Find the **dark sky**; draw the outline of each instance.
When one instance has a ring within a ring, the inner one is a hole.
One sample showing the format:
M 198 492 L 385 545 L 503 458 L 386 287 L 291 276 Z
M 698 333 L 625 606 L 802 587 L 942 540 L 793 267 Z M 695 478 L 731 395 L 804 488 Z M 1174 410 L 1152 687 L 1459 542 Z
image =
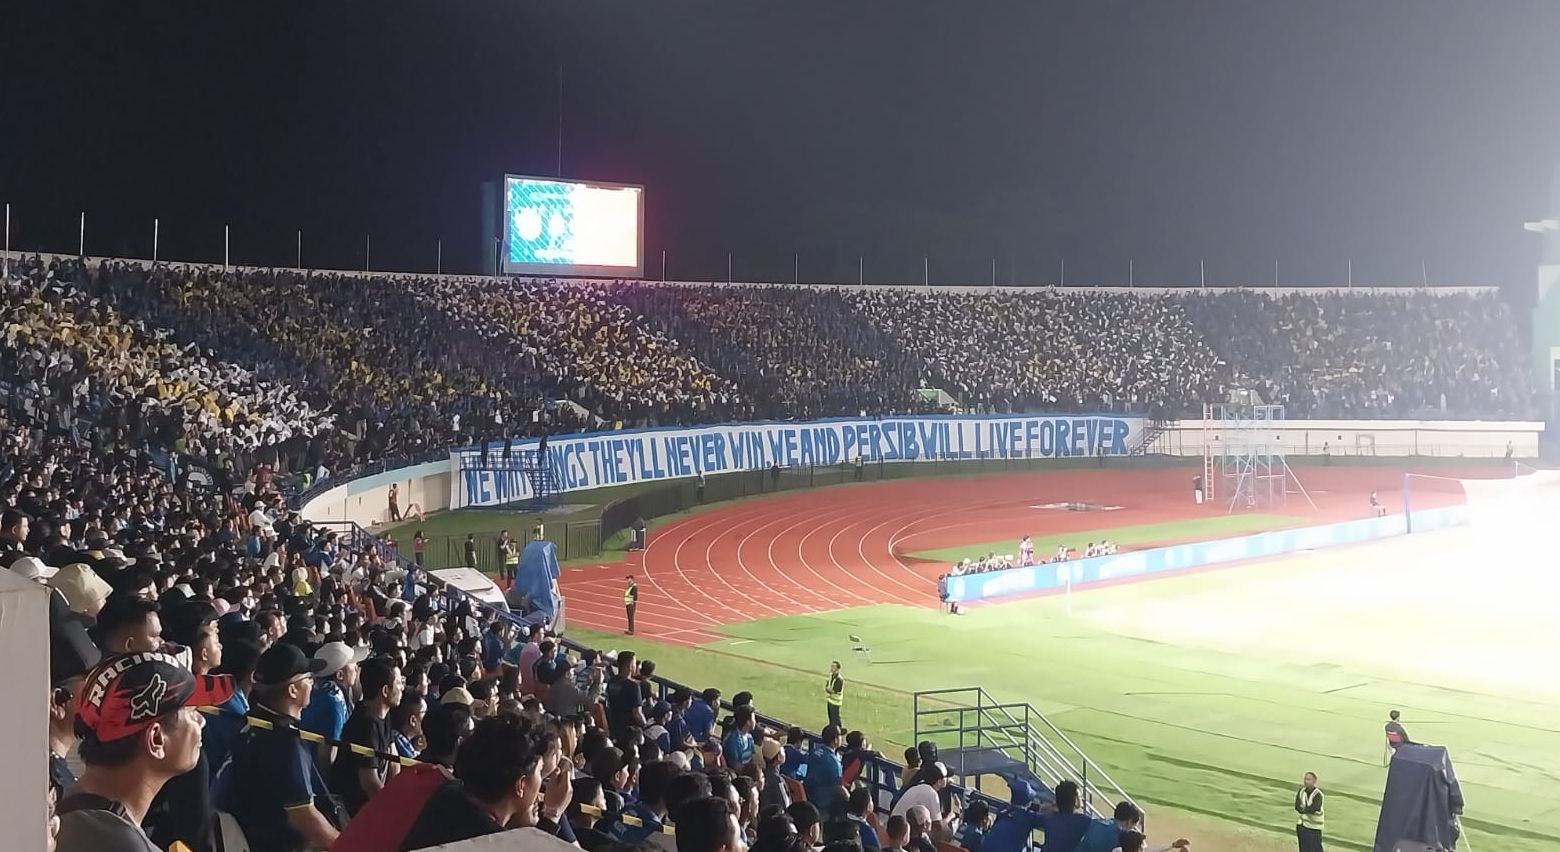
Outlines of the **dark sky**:
M 996 257 L 1001 281 L 1054 282 L 1065 257 L 1068 283 L 1126 283 L 1130 258 L 1139 284 L 1195 283 L 1204 258 L 1210 284 L 1269 284 L 1276 258 L 1283 284 L 1342 282 L 1352 257 L 1356 283 L 1418 282 L 1423 259 L 1431 281 L 1530 286 L 1540 246 L 1520 225 L 1548 209 L 1550 176 L 1560 156 L 1560 2 L 1492 2 L 1046 2 L 882 0 L 547 2 L 74 3 L 27 0 L 7 8 L 0 37 L 0 200 L 13 204 L 13 246 L 71 251 L 85 209 L 88 253 L 149 255 L 153 217 L 161 217 L 163 257 L 220 261 L 223 223 L 232 224 L 234 262 L 291 264 L 300 227 L 307 266 L 361 267 L 364 233 L 372 233 L 375 268 L 430 271 L 442 236 L 446 271 L 474 271 L 479 260 L 479 183 L 507 173 L 554 173 L 560 64 L 564 69 L 564 175 L 647 184 L 646 272 L 656 276 L 664 247 L 671 277 L 724 278 L 729 250 L 738 279 L 789 279 L 796 251 L 804 280 L 854 280 L 860 253 L 870 280 L 918 281 L 927 254 L 933 282 L 987 282 Z

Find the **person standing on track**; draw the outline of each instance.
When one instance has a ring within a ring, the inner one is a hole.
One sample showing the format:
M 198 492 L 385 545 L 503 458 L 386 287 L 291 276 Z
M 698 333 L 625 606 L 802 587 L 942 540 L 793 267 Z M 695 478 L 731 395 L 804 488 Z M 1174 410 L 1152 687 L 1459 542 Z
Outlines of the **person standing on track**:
M 830 672 L 826 679 L 825 690 L 828 724 L 843 729 L 840 717 L 843 700 L 844 681 L 840 673 L 842 664 L 836 660 L 831 663 Z
M 1324 852 L 1322 837 L 1324 824 L 1324 797 L 1322 792 L 1317 786 L 1317 776 L 1312 772 L 1306 772 L 1303 778 L 1303 786 L 1296 794 L 1294 807 L 1298 815 L 1296 829 L 1299 852 Z
M 635 612 L 639 594 L 634 575 L 630 574 L 626 576 L 627 584 L 624 593 L 624 601 L 627 627 L 625 635 L 635 635 Z

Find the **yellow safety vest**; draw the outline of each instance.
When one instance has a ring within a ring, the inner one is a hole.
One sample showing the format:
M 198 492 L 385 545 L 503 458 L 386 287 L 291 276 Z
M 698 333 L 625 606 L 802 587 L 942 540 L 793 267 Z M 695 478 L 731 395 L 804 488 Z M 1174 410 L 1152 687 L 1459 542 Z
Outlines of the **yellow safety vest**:
M 517 545 L 513 542 L 508 542 L 504 547 L 504 561 L 506 565 L 517 565 L 519 560 L 519 550 Z
M 624 606 L 631 606 L 636 603 L 635 596 L 636 585 L 631 584 L 625 589 L 624 596 Z
M 1320 831 L 1324 828 L 1324 807 L 1320 807 L 1315 813 L 1299 813 L 1298 825 Z M 1323 797 L 1319 787 L 1308 792 L 1302 787 L 1296 797 L 1296 810 L 1309 807 Z
M 825 690 L 827 703 L 834 706 L 841 706 L 843 701 L 843 679 L 836 675 L 830 674 L 826 679 Z

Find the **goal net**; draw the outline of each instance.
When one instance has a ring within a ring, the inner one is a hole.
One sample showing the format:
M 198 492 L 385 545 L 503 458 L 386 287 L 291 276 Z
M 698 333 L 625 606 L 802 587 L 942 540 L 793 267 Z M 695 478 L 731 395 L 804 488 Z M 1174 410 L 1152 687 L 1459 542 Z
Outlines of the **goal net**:
M 1560 543 L 1560 471 L 1535 469 L 1515 463 L 1504 477 L 1482 478 L 1455 478 L 1411 475 L 1411 489 L 1415 491 L 1440 491 L 1454 484 L 1463 492 L 1465 522 L 1472 539 L 1483 554 L 1513 559 L 1521 565 L 1553 555 L 1556 543 Z

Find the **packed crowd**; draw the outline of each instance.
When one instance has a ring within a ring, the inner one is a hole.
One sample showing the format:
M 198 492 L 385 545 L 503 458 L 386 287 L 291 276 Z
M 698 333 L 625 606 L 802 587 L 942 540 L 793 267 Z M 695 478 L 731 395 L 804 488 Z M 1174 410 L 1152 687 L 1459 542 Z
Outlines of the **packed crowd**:
M 1051 806 L 991 822 L 985 805 L 961 806 L 930 743 L 910 751 L 900 794 L 886 819 L 862 779 L 875 754 L 865 734 L 828 725 L 817 736 L 760 726 L 752 694 L 680 690 L 661 698 L 650 680 L 654 665 L 631 653 L 573 652 L 544 630 L 527 631 L 462 597 L 447 598 L 368 540 L 356 543 L 305 523 L 254 478 L 228 494 L 175 487 L 143 459 L 119 450 L 101 454 L 64 431 L 5 421 L 3 481 L 0 485 L 0 567 L 49 587 L 50 844 L 63 851 L 210 849 L 239 837 L 256 850 L 410 850 L 531 826 L 593 852 L 743 852 L 936 851 L 938 843 L 991 852 L 1021 852 L 1036 828 L 1076 842 L 1054 850 L 1141 849 L 1132 811 L 1125 822 L 1095 820 L 1078 810 L 1077 788 L 1064 781 Z M 1082 845 L 1088 831 L 1103 831 L 1101 845 Z
M 687 341 L 700 358 L 745 390 L 752 401 L 747 413 L 764 418 L 774 418 L 903 413 L 924 406 L 915 391 L 923 378 L 918 360 L 886 329 L 854 309 L 849 298 L 840 291 L 779 286 L 759 287 L 722 287 L 620 283 L 609 289 L 610 297 L 630 307 L 642 319 L 671 338 Z
M 1528 330 L 1499 296 L 1486 293 L 1433 294 L 1413 291 L 1402 294 L 1356 294 L 1344 292 L 1273 296 L 1252 292 L 1223 293 L 1215 297 L 1183 295 L 1166 300 L 1178 305 L 1207 339 L 1215 342 L 1227 367 L 1225 384 L 1258 390 L 1267 402 L 1285 404 L 1289 417 L 1376 419 L 1440 414 L 1473 419 L 1533 416 L 1536 407 L 1527 376 Z
M 1487 294 L 1264 294 L 1248 292 L 1140 294 L 704 286 L 324 274 L 32 259 L 4 285 L 6 328 L 3 357 L 16 366 L 13 400 L 71 399 L 137 439 L 205 466 L 267 464 L 284 472 L 331 473 L 379 460 L 430 455 L 450 446 L 575 430 L 770 418 L 877 415 L 938 409 L 939 390 L 966 409 L 990 411 L 1119 410 L 1168 417 L 1200 415 L 1201 404 L 1243 387 L 1289 407 L 1288 416 L 1530 416 L 1536 405 L 1526 380 L 1524 334 L 1502 299 Z
M 968 406 L 997 411 L 1096 411 L 1127 410 L 1168 414 L 1197 409 L 1217 388 L 1221 365 L 1218 357 L 1177 306 L 1163 298 L 1128 295 L 1033 293 L 957 293 L 890 289 L 851 291 L 847 297 L 852 309 L 917 356 L 923 385 L 942 388 Z

